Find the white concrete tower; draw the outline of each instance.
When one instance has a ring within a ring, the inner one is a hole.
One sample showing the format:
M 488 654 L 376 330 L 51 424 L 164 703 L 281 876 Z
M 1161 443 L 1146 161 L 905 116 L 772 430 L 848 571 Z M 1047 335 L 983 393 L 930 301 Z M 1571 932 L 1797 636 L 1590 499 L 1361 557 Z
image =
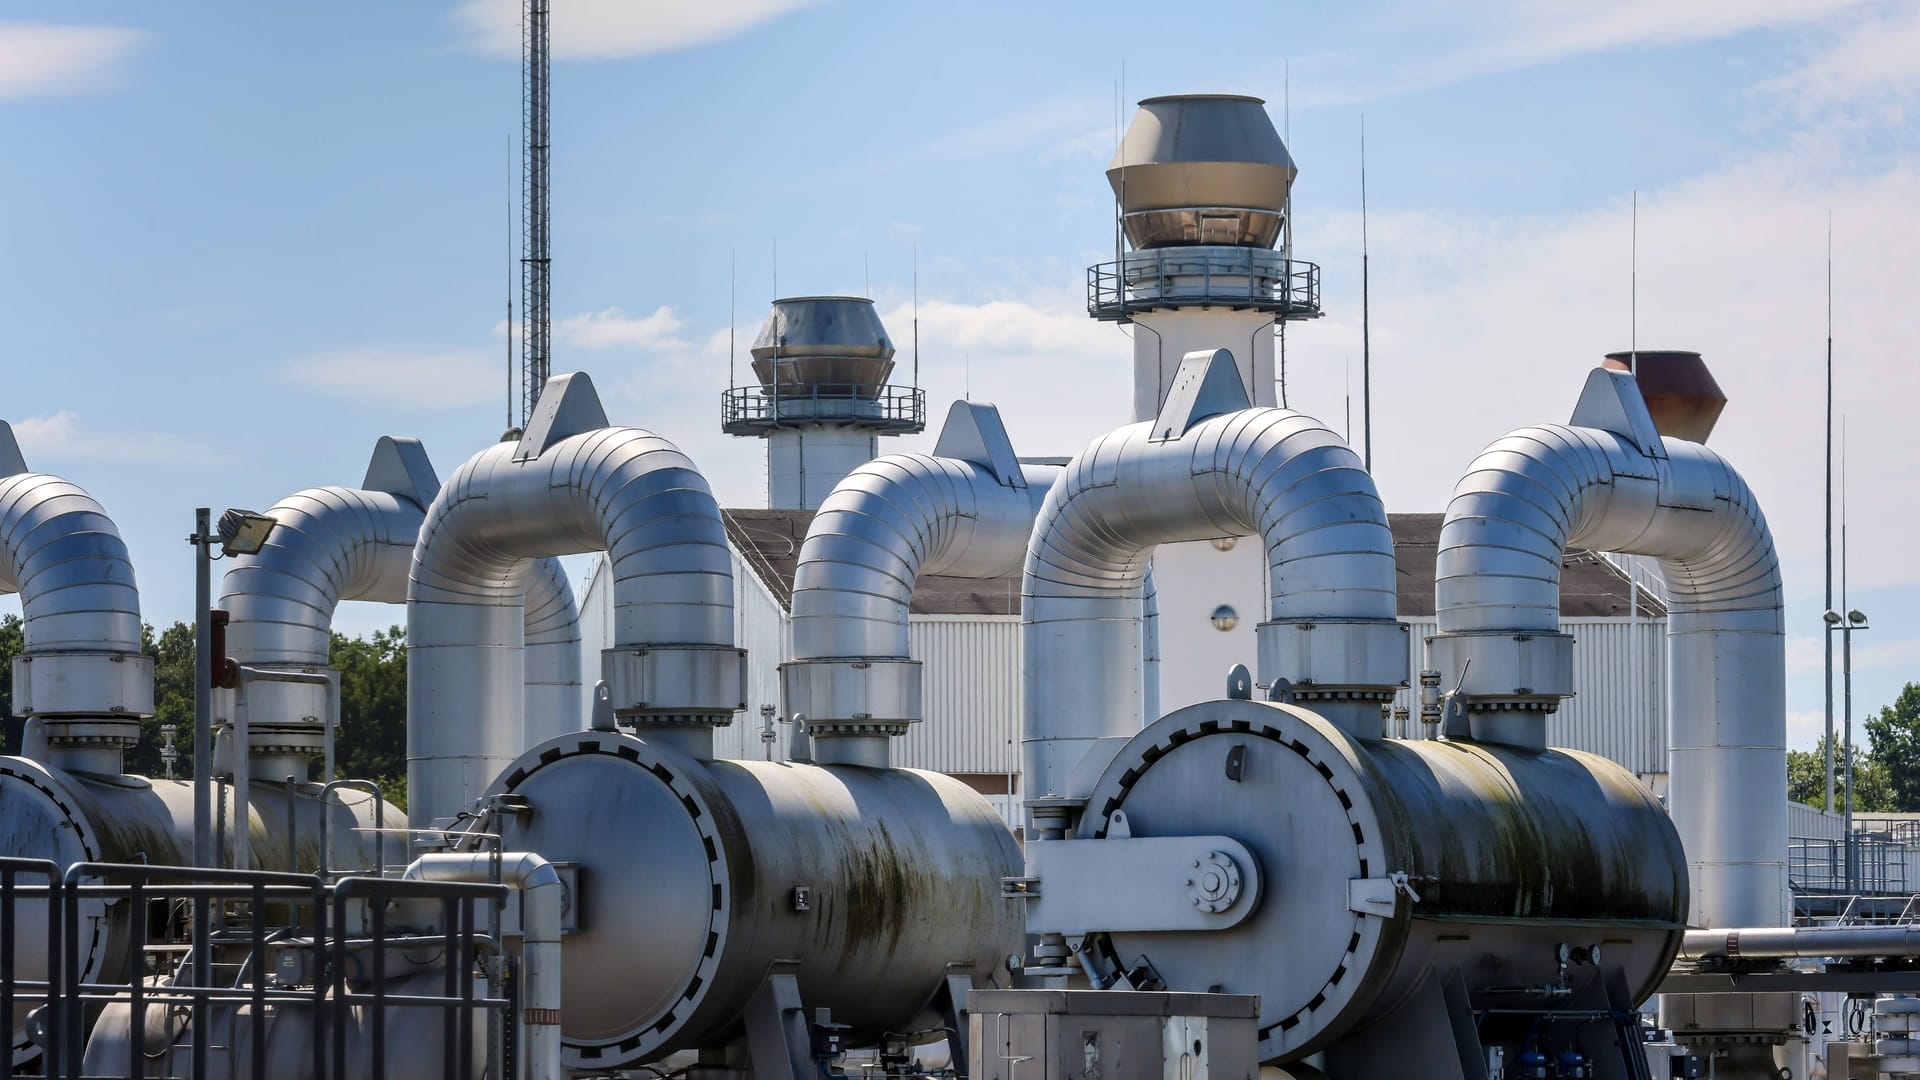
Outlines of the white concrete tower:
M 1106 174 L 1119 204 L 1128 249 L 1117 260 L 1089 270 L 1089 312 L 1095 319 L 1133 325 L 1135 422 L 1155 418 L 1186 352 L 1224 348 L 1232 352 L 1250 400 L 1257 406 L 1275 406 L 1275 325 L 1319 316 L 1319 267 L 1291 259 L 1289 190 L 1297 170 L 1261 99 L 1237 95 L 1195 94 L 1143 99 Z M 1160 605 L 1161 712 L 1224 695 L 1226 675 L 1235 663 L 1257 671 L 1255 627 L 1264 616 L 1265 561 L 1257 540 L 1219 540 L 1161 546 L 1152 558 Z
M 888 385 L 895 350 L 870 299 L 853 297 L 801 297 L 777 300 L 750 352 L 757 385 L 729 388 L 723 399 L 723 429 L 732 435 L 761 437 L 767 441 L 768 508 L 815 510 L 842 477 L 879 454 L 878 436 L 916 433 L 924 429 L 924 392 L 917 387 Z

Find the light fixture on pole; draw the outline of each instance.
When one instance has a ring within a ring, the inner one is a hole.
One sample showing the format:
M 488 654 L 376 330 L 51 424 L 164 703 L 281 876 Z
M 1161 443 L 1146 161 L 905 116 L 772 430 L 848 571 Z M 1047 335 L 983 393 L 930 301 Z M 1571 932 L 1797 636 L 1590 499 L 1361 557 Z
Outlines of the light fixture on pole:
M 1853 822 L 1855 761 L 1852 738 L 1853 726 L 1851 664 L 1851 636 L 1854 631 L 1870 629 L 1867 616 L 1857 608 L 1850 608 L 1844 615 L 1830 608 L 1821 615 L 1830 634 L 1837 629 L 1842 637 L 1843 717 L 1842 759 L 1844 766 L 1843 825 L 1846 888 L 1850 893 L 1858 890 L 1858 870 Z

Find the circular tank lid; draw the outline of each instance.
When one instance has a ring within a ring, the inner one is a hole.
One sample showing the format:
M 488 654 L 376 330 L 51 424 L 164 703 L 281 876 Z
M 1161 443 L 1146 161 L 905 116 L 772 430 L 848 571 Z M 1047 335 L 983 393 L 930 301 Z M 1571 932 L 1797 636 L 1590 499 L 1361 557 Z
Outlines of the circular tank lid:
M 1360 767 L 1325 721 L 1304 710 L 1261 702 L 1227 700 L 1202 703 L 1172 712 L 1128 742 L 1094 787 L 1081 828 L 1081 837 L 1099 836 L 1116 810 L 1123 810 L 1134 835 L 1169 836 L 1221 834 L 1242 841 L 1260 863 L 1264 889 L 1252 914 L 1230 930 L 1181 936 L 1179 948 L 1168 948 L 1165 934 L 1110 934 L 1111 959 L 1128 965 L 1144 954 L 1171 988 L 1218 986 L 1226 993 L 1259 994 L 1262 1059 L 1312 1052 L 1334 1036 L 1369 999 L 1369 971 L 1400 942 L 1392 922 L 1351 911 L 1348 881 L 1386 873 L 1387 841 Z M 1221 785 L 1221 763 L 1237 750 L 1241 781 Z
M 103 850 L 92 825 L 73 794 L 45 768 L 22 758 L 0 758 L 0 832 L 4 832 L 6 854 L 11 857 L 49 860 L 62 869 L 81 862 L 101 860 Z M 20 900 L 17 905 L 17 978 L 43 980 L 46 976 L 47 913 L 45 900 Z M 18 1002 L 10 1019 L 10 1058 L 16 1067 L 39 1057 L 41 1049 L 25 1035 L 25 1022 L 33 1002 Z M 99 918 L 94 917 L 91 936 L 83 938 L 84 965 L 88 978 L 97 977 L 100 954 L 106 947 Z M 42 885 L 43 879 L 23 872 L 17 880 L 21 885 Z M 87 906 L 98 909 L 97 901 Z
M 1206 93 L 1156 96 L 1142 100 L 1106 172 L 1124 214 L 1161 210 L 1212 208 L 1241 208 L 1281 214 L 1297 168 L 1260 98 L 1233 94 Z
M 530 750 L 504 772 L 493 788 L 525 796 L 532 812 L 514 817 L 502 829 L 503 843 L 511 849 L 539 851 L 549 862 L 575 864 L 580 895 L 569 897 L 575 927 L 563 937 L 563 1041 L 569 1068 L 604 1070 L 638 1059 L 674 1035 L 710 986 L 726 925 L 725 870 L 712 835 L 712 812 L 688 813 L 705 802 L 686 782 L 700 767 L 691 759 L 626 736 L 599 731 L 559 736 Z

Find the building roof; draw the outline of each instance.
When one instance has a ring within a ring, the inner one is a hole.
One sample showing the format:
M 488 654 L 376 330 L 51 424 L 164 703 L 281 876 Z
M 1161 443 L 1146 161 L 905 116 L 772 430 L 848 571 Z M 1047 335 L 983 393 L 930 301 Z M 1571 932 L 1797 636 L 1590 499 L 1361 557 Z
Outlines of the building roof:
M 730 542 L 784 608 L 789 605 L 799 550 L 813 516 L 812 510 L 727 509 L 722 512 Z M 1401 618 L 1431 617 L 1434 613 L 1434 571 L 1442 514 L 1390 514 L 1397 568 L 1398 613 Z M 1623 617 L 1632 613 L 1627 577 L 1603 556 L 1578 548 L 1564 556 L 1561 587 L 1562 617 Z M 912 611 L 918 614 L 967 615 L 1018 615 L 1020 608 L 1020 577 L 1016 574 L 994 579 L 979 580 L 937 575 L 923 576 L 915 588 Z M 1664 606 L 1643 588 L 1640 593 L 1640 615 L 1655 617 L 1664 615 Z

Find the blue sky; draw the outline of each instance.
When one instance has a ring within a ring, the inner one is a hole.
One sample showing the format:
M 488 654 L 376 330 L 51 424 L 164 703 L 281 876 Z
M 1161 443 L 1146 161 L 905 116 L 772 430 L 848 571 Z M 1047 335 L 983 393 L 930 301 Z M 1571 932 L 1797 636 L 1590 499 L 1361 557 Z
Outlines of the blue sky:
M 1368 134 L 1377 469 L 1390 510 L 1436 510 L 1477 448 L 1518 424 L 1565 418 L 1588 364 L 1629 341 L 1630 203 L 1639 192 L 1639 344 L 1702 349 L 1733 400 L 1714 439 L 1765 499 L 1789 574 L 1791 741 L 1808 745 L 1820 724 L 1820 380 L 1825 222 L 1833 212 L 1840 404 L 1851 436 L 1852 599 L 1876 624 L 1856 645 L 1857 699 L 1876 706 L 1920 673 L 1920 560 L 1915 560 L 1914 340 L 1920 340 L 1920 177 L 1910 116 L 1920 95 L 1920 12 L 1867 0 L 1385 3 L 1381 5 L 1209 4 L 1206 22 L 1163 4 L 1042 5 L 714 0 L 699 4 L 556 0 L 553 107 L 556 369 L 592 372 L 616 421 L 656 428 L 685 446 L 734 506 L 762 500 L 760 446 L 719 433 L 716 401 L 727 380 L 730 266 L 742 353 L 774 292 L 871 292 L 904 347 L 917 245 L 923 378 L 935 403 L 965 394 L 1000 402 L 1022 453 L 1067 453 L 1128 418 L 1129 344 L 1084 316 L 1084 266 L 1111 254 L 1111 207 L 1103 175 L 1120 96 L 1198 90 L 1253 92 L 1284 118 L 1302 172 L 1295 196 L 1299 255 L 1325 264 L 1328 318 L 1289 335 L 1291 404 L 1338 423 L 1358 348 L 1358 143 L 1362 114 Z M 421 436 L 444 477 L 505 424 L 504 318 L 519 120 L 515 0 L 454 4 L 14 3 L 0 13 L 0 324 L 8 329 L 4 405 L 33 467 L 69 475 L 104 501 L 132 545 L 150 621 L 190 616 L 192 507 L 266 504 L 304 485 L 356 482 L 379 434 Z M 342 611 L 349 631 L 400 620 L 397 610 Z

